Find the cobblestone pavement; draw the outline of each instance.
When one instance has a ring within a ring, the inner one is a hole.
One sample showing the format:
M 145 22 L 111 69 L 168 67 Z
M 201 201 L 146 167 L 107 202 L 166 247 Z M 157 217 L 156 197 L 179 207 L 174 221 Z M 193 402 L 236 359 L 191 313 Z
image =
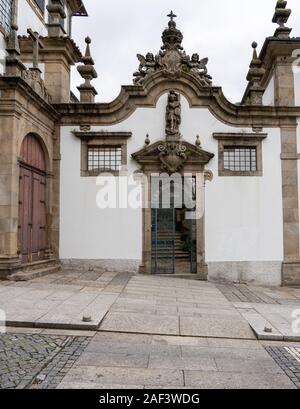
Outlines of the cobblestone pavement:
M 85 337 L 51 336 L 44 336 L 37 334 L 18 334 L 8 333 L 0 335 L 0 389 L 46 388 L 55 388 L 60 382 L 78 358 L 89 342 L 89 338 Z
M 238 303 L 241 302 L 249 303 L 270 304 L 284 305 L 293 304 L 300 304 L 300 289 L 295 288 L 279 287 L 261 287 L 252 285 L 238 284 L 216 284 L 216 286 L 230 302 Z
M 265 349 L 286 374 L 295 385 L 300 390 L 300 348 L 290 347 L 276 347 L 266 346 Z

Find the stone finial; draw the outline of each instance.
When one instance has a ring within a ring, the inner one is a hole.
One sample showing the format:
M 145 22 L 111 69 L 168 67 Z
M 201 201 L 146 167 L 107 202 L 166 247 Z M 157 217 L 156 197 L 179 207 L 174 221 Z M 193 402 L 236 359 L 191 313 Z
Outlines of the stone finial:
M 17 32 L 19 27 L 13 22 L 8 38 L 6 52 L 7 50 L 6 65 L 6 69 L 5 74 L 8 76 L 21 76 L 22 73 L 26 68 L 20 60 L 20 50 Z
M 196 137 L 196 140 L 195 144 L 197 148 L 201 149 L 201 142 L 200 137 L 198 134 Z
M 272 22 L 278 24 L 279 26 L 276 30 L 274 36 L 280 38 L 289 38 L 290 33 L 293 30 L 285 26 L 291 14 L 291 9 L 286 8 L 287 4 L 287 0 L 278 0 L 275 8 L 275 12 L 273 17 Z
M 261 80 L 265 73 L 265 69 L 262 64 L 262 62 L 259 58 L 257 54 L 257 43 L 253 41 L 252 45 L 253 51 L 253 55 L 252 59 L 248 73 L 247 78 L 250 84 L 249 89 L 250 105 L 262 105 L 262 99 L 264 91 L 260 85 Z
M 150 140 L 149 134 L 147 134 L 146 137 L 145 141 L 145 145 L 146 147 L 150 145 L 151 141 Z
M 47 24 L 48 30 L 48 36 L 51 37 L 59 37 L 63 36 L 67 33 L 66 32 L 62 24 L 62 23 L 66 18 L 66 14 L 64 10 L 63 4 L 61 0 L 50 0 L 50 1 L 46 8 L 49 14 L 49 23 Z
M 77 67 L 77 69 L 80 74 L 85 81 L 84 83 L 77 88 L 80 92 L 80 102 L 86 102 L 92 103 L 95 101 L 95 97 L 97 93 L 96 89 L 91 85 L 91 80 L 97 78 L 97 73 L 94 67 L 95 64 L 91 54 L 90 48 L 91 40 L 88 36 L 85 40 L 86 44 L 86 51 L 84 55 L 81 60 L 83 64 Z

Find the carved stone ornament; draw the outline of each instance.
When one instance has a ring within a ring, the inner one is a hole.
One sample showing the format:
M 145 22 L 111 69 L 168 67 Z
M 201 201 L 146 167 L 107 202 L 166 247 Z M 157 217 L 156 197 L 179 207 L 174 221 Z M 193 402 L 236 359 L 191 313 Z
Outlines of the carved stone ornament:
M 137 56 L 140 63 L 138 71 L 134 73 L 134 84 L 138 85 L 142 85 L 146 78 L 158 71 L 162 72 L 167 78 L 178 78 L 182 72 L 187 72 L 199 79 L 203 86 L 211 86 L 212 82 L 207 70 L 208 57 L 200 60 L 199 55 L 195 53 L 191 57 L 186 54 L 182 46 L 183 34 L 176 27 L 176 23 L 173 19 L 177 16 L 172 12 L 167 16 L 171 19 L 168 24 L 168 28 L 164 30 L 162 37 L 163 45 L 158 53 L 155 57 L 153 53 L 148 53 L 145 57 L 139 53 Z
M 172 173 L 179 171 L 183 166 L 188 157 L 187 147 L 181 143 L 171 142 L 164 142 L 158 148 L 159 152 L 160 150 L 159 158 L 162 164 L 162 170 Z
M 179 129 L 181 122 L 181 111 L 180 94 L 174 91 L 170 91 L 168 97 L 168 101 L 166 111 L 166 136 L 170 138 L 171 137 L 174 139 L 179 139 L 180 137 L 180 133 Z
M 51 97 L 48 92 L 45 86 L 44 82 L 41 77 L 41 73 L 39 69 L 31 68 L 22 71 L 22 77 L 38 95 L 46 101 L 46 102 L 51 103 Z

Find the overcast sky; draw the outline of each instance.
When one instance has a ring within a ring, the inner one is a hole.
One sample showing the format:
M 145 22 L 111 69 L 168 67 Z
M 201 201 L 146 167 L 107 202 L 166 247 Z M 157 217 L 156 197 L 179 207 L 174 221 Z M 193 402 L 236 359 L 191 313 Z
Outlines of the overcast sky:
M 73 37 L 82 50 L 84 50 L 84 39 L 88 34 L 92 40 L 92 54 L 96 63 L 98 78 L 92 82 L 98 91 L 97 102 L 109 102 L 119 95 L 121 85 L 127 85 L 132 83 L 132 73 L 137 70 L 139 63 L 136 57 L 137 53 L 145 54 L 149 51 L 154 53 L 158 52 L 162 44 L 161 35 L 168 22 L 167 14 L 172 10 L 177 14 L 177 26 L 184 34 L 183 46 L 188 54 L 199 53 L 201 58 L 208 57 L 209 61 L 208 66 L 209 72 L 213 77 L 213 85 L 222 86 L 226 97 L 233 102 L 237 102 L 241 100 L 246 84 L 246 77 L 252 54 L 251 44 L 254 40 L 259 43 L 259 51 L 265 38 L 273 35 L 276 25 L 271 22 L 274 11 L 276 0 L 151 0 L 83 0 L 90 17 L 74 18 L 73 23 Z M 293 11 L 287 26 L 293 28 L 292 36 L 300 36 L 300 7 L 299 0 L 289 0 L 288 5 Z M 77 91 L 76 87 L 83 81 L 74 69 L 73 78 L 73 91 Z

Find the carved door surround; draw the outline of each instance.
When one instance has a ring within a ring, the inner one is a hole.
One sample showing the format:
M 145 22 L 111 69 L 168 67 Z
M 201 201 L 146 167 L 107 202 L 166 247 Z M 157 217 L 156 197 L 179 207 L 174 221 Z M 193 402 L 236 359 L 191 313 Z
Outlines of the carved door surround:
M 182 175 L 187 174 L 196 178 L 197 202 L 197 210 L 202 216 L 196 220 L 197 238 L 197 273 L 194 278 L 207 279 L 207 266 L 205 262 L 205 245 L 204 222 L 205 217 L 204 208 L 204 189 L 206 180 L 212 180 L 212 173 L 205 169 L 205 165 L 215 156 L 211 153 L 202 150 L 199 146 L 181 140 L 176 142 L 160 141 L 145 147 L 131 156 L 141 165 L 141 171 L 146 177 L 148 183 L 143 186 L 143 200 L 144 204 L 143 209 L 143 245 L 142 262 L 140 268 L 140 273 L 145 274 L 151 274 L 151 176 L 156 176 L 166 172 L 171 175 L 177 173 Z

